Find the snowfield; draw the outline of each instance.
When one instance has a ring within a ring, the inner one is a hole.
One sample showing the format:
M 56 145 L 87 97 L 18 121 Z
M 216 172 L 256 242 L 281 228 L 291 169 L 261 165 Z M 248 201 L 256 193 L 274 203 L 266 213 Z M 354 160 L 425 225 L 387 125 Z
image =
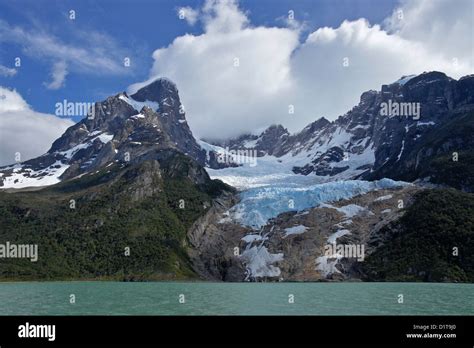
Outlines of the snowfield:
M 220 169 L 205 168 L 212 179 L 218 179 L 240 190 L 244 190 L 257 187 L 270 186 L 284 182 L 288 185 L 299 186 L 305 186 L 339 180 L 347 180 L 363 173 L 366 169 L 357 169 L 375 163 L 375 156 L 373 144 L 369 143 L 361 153 L 351 153 L 349 159 L 331 164 L 331 168 L 349 168 L 333 176 L 320 176 L 312 174 L 306 176 L 294 173 L 292 168 L 303 167 L 316 157 L 320 156 L 334 146 L 346 146 L 350 143 L 352 135 L 339 126 L 332 134 L 324 137 L 316 144 L 304 147 L 299 146 L 294 150 L 280 157 L 269 155 L 258 157 L 242 156 L 236 156 L 225 149 L 202 141 L 198 141 L 201 148 L 205 150 L 209 159 L 209 152 L 213 151 L 218 154 L 222 154 L 227 158 L 231 158 L 233 163 L 239 164 L 239 166 Z M 370 141 L 369 137 L 358 141 L 355 145 L 363 145 Z M 246 141 L 244 148 L 254 145 L 253 141 Z M 318 137 L 315 133 L 313 141 Z
M 98 131 L 95 131 L 90 133 L 85 141 L 72 147 L 67 150 L 55 152 L 64 157 L 54 163 L 48 167 L 43 169 L 34 171 L 33 169 L 25 167 L 23 163 L 20 163 L 5 167 L 2 169 L 13 169 L 12 175 L 6 176 L 2 173 L 0 173 L 0 178 L 3 182 L 3 186 L 0 187 L 0 189 L 35 187 L 48 186 L 56 184 L 61 181 L 60 177 L 70 166 L 69 162 L 76 153 L 81 150 L 90 147 L 97 140 L 104 144 L 105 144 L 113 140 L 114 135 Z
M 23 169 L 21 164 L 14 165 L 13 174 L 10 176 L 3 178 L 3 184 L 2 189 L 47 186 L 55 184 L 61 181 L 59 177 L 69 168 L 69 164 L 65 164 L 59 161 L 57 161 L 46 169 L 35 171 L 28 169 Z M 0 172 L 0 179 L 2 179 L 3 174 Z

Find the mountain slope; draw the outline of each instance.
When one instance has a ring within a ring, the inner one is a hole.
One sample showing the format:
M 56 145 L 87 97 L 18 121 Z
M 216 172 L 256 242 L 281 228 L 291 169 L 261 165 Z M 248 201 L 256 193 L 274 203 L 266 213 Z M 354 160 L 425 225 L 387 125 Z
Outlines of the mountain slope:
M 321 117 L 293 136 L 283 126 L 273 125 L 259 135 L 246 135 L 213 145 L 195 140 L 185 120 L 176 86 L 166 79 L 156 80 L 130 96 L 123 92 L 95 105 L 93 118 L 83 120 L 66 131 L 43 157 L 0 169 L 0 182 L 4 188 L 28 188 L 0 191 L 0 239 L 14 243 L 38 243 L 41 257 L 38 262 L 10 259 L 0 265 L 0 275 L 9 279 L 111 278 L 125 280 L 194 278 L 229 280 L 309 280 L 363 278 L 368 280 L 402 279 L 413 265 L 426 272 L 428 263 L 418 266 L 413 258 L 398 259 L 390 250 L 398 250 L 401 241 L 428 246 L 420 249 L 427 261 L 432 250 L 441 253 L 445 226 L 449 231 L 448 242 L 469 245 L 470 219 L 463 216 L 472 212 L 471 195 L 458 193 L 421 196 L 413 206 L 413 195 L 422 188 L 417 185 L 393 182 L 385 177 L 409 181 L 428 180 L 470 192 L 473 186 L 473 157 L 474 75 L 456 81 L 437 71 L 404 78 L 377 91 L 363 92 L 359 105 L 332 122 Z M 365 269 L 350 261 L 321 254 L 324 243 L 336 242 L 365 245 L 372 261 Z M 445 260 L 450 274 L 436 271 L 434 276 L 409 279 L 465 281 L 471 277 L 471 261 L 453 265 L 453 260 Z M 419 117 L 386 117 L 381 112 L 384 103 L 421 103 Z M 228 163 L 219 158 L 243 149 L 243 165 L 232 160 Z M 237 198 L 232 188 L 210 178 L 208 173 L 245 189 Z M 403 268 L 394 268 L 383 263 L 388 256 Z M 416 215 L 431 210 L 428 218 L 415 223 Z M 411 225 L 430 230 L 430 236 L 410 229 Z M 423 204 L 423 199 L 447 206 L 434 208 Z M 452 152 L 458 152 L 459 161 L 452 161 Z M 28 186 L 53 185 L 34 190 Z M 352 178 L 382 181 L 345 180 Z M 467 228 L 460 234 L 457 225 Z M 396 234 L 407 230 L 405 238 Z M 237 245 L 241 254 L 234 254 Z
M 474 192 L 474 111 L 451 115 L 449 120 L 437 127 L 432 128 L 415 144 L 405 151 L 399 162 L 388 163 L 367 176 L 368 179 L 374 179 L 388 177 L 399 180 L 412 181 L 424 177 L 433 183 L 447 185 L 468 192 Z
M 380 233 L 388 236 L 383 244 L 379 242 L 372 246 L 375 250 L 359 268 L 366 280 L 379 281 L 455 281 L 474 282 L 474 256 L 472 252 L 474 245 L 474 195 L 452 190 L 428 190 L 420 192 L 415 196 L 415 201 L 402 218 L 384 227 Z
M 195 220 L 206 213 L 214 199 L 229 188 L 224 184 L 210 180 L 204 169 L 193 160 L 174 150 L 162 150 L 155 155 L 157 159 L 125 164 L 116 163 L 92 173 L 36 191 L 10 193 L 0 192 L 0 239 L 11 243 L 38 244 L 39 262 L 21 259 L 4 259 L 0 265 L 0 274 L 2 279 L 65 279 L 104 278 L 124 280 L 155 279 L 174 279 L 196 277 L 187 253 L 187 231 Z
M 111 163 L 135 162 L 146 153 L 166 149 L 176 149 L 194 159 L 202 165 L 218 168 L 226 165 L 218 162 L 214 153 L 208 153 L 198 145 L 187 124 L 176 86 L 167 79 L 157 79 L 131 96 L 121 93 L 95 104 L 88 117 L 67 129 L 63 135 L 54 142 L 47 153 L 35 159 L 0 168 L 0 188 L 17 188 L 49 185 L 94 171 Z
M 214 144 L 236 151 L 241 150 L 256 150 L 257 156 L 273 156 L 285 165 L 291 165 L 294 173 L 318 176 L 325 180 L 350 179 L 354 178 L 377 179 L 385 177 L 404 180 L 414 180 L 428 176 L 435 182 L 453 185 L 453 180 L 435 179 L 435 170 L 425 170 L 429 162 L 436 166 L 437 157 L 451 155 L 453 151 L 464 152 L 462 165 L 466 166 L 468 158 L 466 152 L 472 153 L 472 113 L 474 109 L 474 75 L 465 76 L 457 81 L 439 72 L 430 72 L 414 76 L 405 77 L 389 85 L 383 85 L 380 91 L 367 91 L 362 94 L 359 104 L 333 122 L 321 118 L 312 123 L 296 134 L 291 134 L 281 126 L 272 126 L 260 135 L 245 135 L 236 139 Z M 402 112 L 406 108 L 412 114 L 400 115 L 386 115 L 381 111 L 389 105 L 398 107 Z M 456 185 L 472 191 L 472 182 Z
M 0 172 L 0 186 L 11 190 L 0 190 L 0 240 L 20 244 L 37 244 L 39 249 L 38 262 L 8 258 L 0 264 L 0 277 L 24 279 L 107 278 L 128 280 L 147 279 L 194 278 L 196 274 L 189 256 L 187 231 L 195 221 L 209 210 L 214 200 L 222 195 L 232 197 L 233 189 L 219 181 L 211 180 L 202 164 L 212 165 L 213 151 L 204 150 L 195 140 L 186 122 L 176 86 L 167 79 L 157 79 L 131 96 L 121 93 L 96 104 L 88 117 L 69 128 L 52 145 L 47 153 L 35 159 L 2 168 Z

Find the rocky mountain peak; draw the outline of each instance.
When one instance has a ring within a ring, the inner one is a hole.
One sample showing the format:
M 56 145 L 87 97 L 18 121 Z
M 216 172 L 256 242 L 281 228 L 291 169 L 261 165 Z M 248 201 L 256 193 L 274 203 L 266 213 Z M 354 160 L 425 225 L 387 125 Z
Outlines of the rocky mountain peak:
M 206 153 L 197 142 L 192 133 L 187 123 L 185 115 L 185 109 L 180 100 L 178 89 L 172 81 L 166 78 L 159 78 L 141 88 L 135 93 L 130 96 L 131 100 L 139 105 L 145 105 L 151 108 L 157 112 L 159 116 L 165 132 L 167 133 L 177 149 L 193 158 L 203 165 L 206 165 Z
M 324 117 L 321 117 L 304 128 L 304 131 L 311 132 L 313 132 L 312 133 L 321 129 L 329 125 L 331 122 Z
M 441 82 L 448 82 L 454 79 L 448 77 L 445 73 L 436 71 L 432 71 L 430 72 L 425 72 L 416 76 L 412 77 L 409 81 L 406 82 L 405 86 L 409 87 L 415 85 L 419 83 L 428 84 L 426 83 Z
M 141 88 L 131 96 L 134 100 L 142 102 L 148 101 L 152 101 L 162 103 L 165 98 L 172 97 L 176 97 L 177 101 L 179 101 L 178 90 L 175 84 L 170 80 L 166 78 L 159 78 Z M 170 102 L 174 102 L 171 99 Z
M 368 90 L 370 91 L 363 92 L 361 95 L 360 99 L 360 103 L 366 103 L 371 101 L 377 96 L 379 92 L 375 90 Z
M 271 155 L 278 157 L 290 154 L 294 159 L 293 172 L 307 175 L 335 176 L 339 178 L 376 177 L 392 177 L 392 174 L 406 170 L 415 172 L 414 168 L 423 157 L 431 158 L 435 152 L 430 146 L 422 147 L 440 137 L 435 132 L 474 109 L 474 76 L 470 75 L 457 80 L 451 78 L 441 72 L 433 71 L 415 75 L 407 75 L 394 82 L 382 85 L 380 90 L 370 90 L 361 94 L 360 103 L 332 122 L 321 118 L 309 124 L 299 132 L 290 135 L 284 127 L 276 125 L 271 126 L 258 136 L 246 136 L 229 141 L 233 149 L 250 148 L 258 150 L 258 156 Z M 455 142 L 449 137 L 436 151 L 443 153 L 458 143 L 468 143 L 463 138 L 469 133 L 465 132 Z M 384 115 L 381 111 L 383 107 L 391 108 L 390 114 Z
M 54 142 L 47 153 L 37 158 L 2 169 L 3 177 L 0 186 L 19 187 L 47 185 L 97 170 L 114 162 L 132 161 L 142 158 L 153 160 L 157 152 L 169 149 L 176 150 L 196 161 L 201 165 L 208 165 L 212 167 L 222 167 L 222 164 L 217 164 L 216 155 L 201 148 L 194 137 L 187 123 L 176 85 L 168 79 L 160 78 L 141 88 L 130 96 L 125 92 L 109 97 L 102 101 L 95 103 L 88 116 L 66 130 L 64 134 Z
M 214 144 L 232 150 L 256 150 L 256 155 L 281 157 L 288 154 L 296 160 L 292 164 L 293 172 L 307 175 L 334 176 L 341 178 L 372 177 L 388 177 L 397 172 L 414 172 L 422 162 L 431 158 L 435 152 L 441 153 L 469 142 L 462 139 L 470 133 L 463 134 L 455 141 L 447 137 L 446 142 L 436 147 L 424 145 L 445 137 L 440 130 L 454 120 L 474 110 L 474 76 L 470 75 L 456 80 L 436 71 L 413 76 L 405 76 L 394 82 L 382 86 L 380 91 L 371 90 L 362 93 L 359 104 L 332 122 L 324 118 L 317 119 L 296 134 L 291 134 L 281 125 L 272 125 L 259 135 L 249 134 Z M 218 161 L 217 152 L 226 150 L 195 140 L 187 123 L 176 85 L 167 79 L 157 79 L 131 95 L 120 93 L 94 105 L 93 118 L 86 118 L 69 128 L 52 146 L 48 153 L 35 159 L 1 169 L 3 184 L 9 187 L 37 186 L 44 181 L 50 182 L 91 172 L 115 162 L 123 161 L 126 154 L 133 159 L 147 158 L 154 161 L 156 152 L 172 149 L 190 157 L 200 164 L 214 168 L 222 168 L 230 165 Z M 385 103 L 412 110 L 406 115 L 383 115 L 380 110 Z
M 288 130 L 281 125 L 277 124 L 279 125 L 272 125 L 267 128 L 261 135 L 261 138 L 265 138 L 267 137 L 271 138 L 278 137 L 285 135 L 289 135 L 289 134 Z

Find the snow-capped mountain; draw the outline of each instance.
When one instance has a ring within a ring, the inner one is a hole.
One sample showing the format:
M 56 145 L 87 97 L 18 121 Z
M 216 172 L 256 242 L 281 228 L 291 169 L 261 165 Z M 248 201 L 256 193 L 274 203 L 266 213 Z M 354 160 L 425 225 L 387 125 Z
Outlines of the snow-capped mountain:
M 312 123 L 296 134 L 291 134 L 280 125 L 273 125 L 259 135 L 244 135 L 236 139 L 213 143 L 236 151 L 244 149 L 256 150 L 257 156 L 265 157 L 272 156 L 279 159 L 283 166 L 292 165 L 292 172 L 307 175 L 314 175 L 334 179 L 395 177 L 394 167 L 409 168 L 412 164 L 413 149 L 423 146 L 434 130 L 438 130 L 461 115 L 474 110 L 474 76 L 470 75 L 457 80 L 447 77 L 444 73 L 430 72 L 414 76 L 405 76 L 393 83 L 382 86 L 380 91 L 373 90 L 362 93 L 359 104 L 333 122 L 321 118 Z M 453 144 L 451 138 L 451 145 L 439 145 L 438 153 L 462 147 L 468 139 L 458 141 L 457 145 Z M 417 156 L 419 162 L 422 157 L 431 157 L 438 152 L 425 148 Z M 384 114 L 384 108 L 391 108 Z M 417 176 L 409 178 L 414 181 Z
M 95 104 L 88 117 L 67 129 L 65 133 L 53 143 L 49 151 L 40 157 L 23 162 L 0 168 L 0 188 L 19 188 L 31 186 L 45 186 L 86 173 L 95 171 L 114 162 L 136 162 L 160 150 L 173 148 L 192 158 L 202 165 L 217 168 L 225 165 L 218 162 L 213 151 L 205 151 L 196 141 L 186 121 L 184 110 L 181 104 L 177 88 L 171 81 L 161 78 L 143 87 L 131 96 L 124 92 L 108 98 Z
M 246 134 L 235 139 L 223 140 L 225 141 L 210 142 L 215 145 L 232 150 L 247 149 L 253 149 L 257 150 L 259 156 L 269 155 L 280 156 L 288 151 L 281 146 L 287 144 L 287 140 L 290 135 L 289 131 L 281 125 L 272 125 L 259 135 L 261 136 Z
M 366 274 L 369 280 L 384 267 L 385 261 L 372 261 L 370 268 L 362 268 L 357 262 L 344 260 L 336 254 L 322 254 L 326 244 L 345 243 L 367 247 L 368 257 L 384 248 L 398 247 L 398 242 L 392 242 L 401 229 L 389 227 L 399 222 L 405 231 L 410 226 L 398 220 L 415 201 L 423 203 L 416 195 L 426 186 L 403 182 L 428 177 L 433 181 L 473 192 L 474 106 L 474 76 L 467 76 L 456 81 L 441 73 L 434 72 L 403 78 L 376 91 L 364 92 L 357 106 L 333 122 L 320 118 L 294 135 L 280 125 L 273 125 L 259 135 L 244 135 L 236 139 L 212 144 L 194 138 L 187 124 L 176 86 L 167 79 L 157 79 L 131 95 L 121 93 L 95 104 L 92 117 L 84 119 L 68 129 L 43 156 L 0 169 L 0 187 L 11 188 L 60 184 L 34 192 L 0 193 L 4 224 L 13 237 L 19 229 L 25 234 L 41 235 L 46 245 L 59 246 L 57 250 L 48 250 L 50 259 L 66 259 L 68 267 L 61 273 L 70 276 L 69 270 L 80 269 L 103 275 L 112 275 L 126 279 L 153 276 L 192 274 L 208 279 L 237 281 L 250 280 L 313 280 L 359 278 Z M 114 255 L 114 269 L 81 263 L 97 257 L 109 258 L 109 241 L 114 244 L 118 237 L 121 244 L 148 250 L 148 257 L 137 256 L 136 270 L 123 261 L 121 252 Z M 424 215 L 449 201 L 455 212 L 472 200 L 471 194 L 449 192 L 448 197 L 438 193 L 440 204 L 423 208 Z M 395 105 L 411 105 L 410 115 L 387 115 L 381 110 Z M 462 160 L 457 164 L 438 162 L 457 150 Z M 78 203 L 77 210 L 65 212 L 72 196 Z M 84 245 L 91 246 L 80 258 L 75 257 Z M 108 249 L 97 252 L 95 245 L 106 245 Z M 440 233 L 438 226 L 431 226 L 430 232 Z M 465 245 L 467 238 L 461 236 L 458 245 Z M 415 233 L 413 245 L 422 245 Z M 59 229 L 51 234 L 52 220 Z M 435 216 L 444 219 L 444 211 L 438 211 Z M 240 189 L 239 193 L 224 183 Z M 470 216 L 468 211 L 458 219 Z M 237 245 L 241 253 L 234 253 Z
M 93 117 L 84 119 L 68 129 L 43 156 L 24 162 L 0 168 L 0 188 L 14 188 L 48 185 L 96 170 L 113 162 L 139 161 L 162 149 L 173 148 L 192 158 L 209 169 L 210 174 L 236 186 L 250 186 L 232 178 L 273 176 L 276 181 L 302 174 L 298 181 L 324 182 L 342 179 L 380 179 L 386 177 L 411 181 L 427 177 L 441 183 L 451 176 L 445 172 L 442 179 L 432 168 L 431 161 L 450 152 L 465 150 L 474 146 L 474 141 L 470 132 L 455 133 L 472 122 L 472 117 L 468 115 L 474 108 L 474 74 L 455 80 L 438 71 L 412 76 L 406 76 L 395 82 L 381 87 L 380 91 L 371 90 L 362 94 L 358 105 L 334 121 L 319 118 L 294 135 L 280 125 L 272 125 L 259 135 L 243 135 L 237 138 L 210 144 L 195 139 L 187 123 L 176 85 L 167 79 L 157 79 L 130 96 L 123 92 L 94 105 Z M 239 160 L 230 160 L 239 152 L 245 153 Z M 471 182 L 464 182 L 457 187 L 469 187 Z

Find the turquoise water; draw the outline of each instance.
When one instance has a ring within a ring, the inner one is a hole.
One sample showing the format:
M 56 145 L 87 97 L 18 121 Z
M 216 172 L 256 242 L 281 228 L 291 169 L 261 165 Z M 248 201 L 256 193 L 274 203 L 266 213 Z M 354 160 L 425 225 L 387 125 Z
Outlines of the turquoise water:
M 454 315 L 459 314 L 474 315 L 474 284 L 414 283 L 213 283 L 159 282 L 137 283 L 109 282 L 14 282 L 0 284 L 0 315 Z M 75 294 L 76 304 L 70 304 L 70 294 Z M 404 304 L 398 304 L 398 294 L 403 294 Z M 179 303 L 180 294 L 184 295 L 185 303 Z M 294 303 L 289 303 L 289 294 L 294 295 Z

